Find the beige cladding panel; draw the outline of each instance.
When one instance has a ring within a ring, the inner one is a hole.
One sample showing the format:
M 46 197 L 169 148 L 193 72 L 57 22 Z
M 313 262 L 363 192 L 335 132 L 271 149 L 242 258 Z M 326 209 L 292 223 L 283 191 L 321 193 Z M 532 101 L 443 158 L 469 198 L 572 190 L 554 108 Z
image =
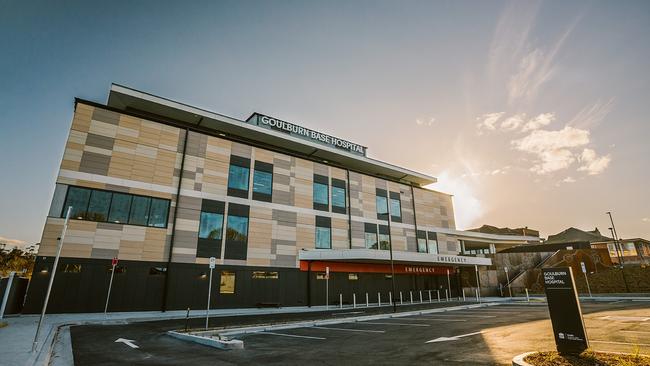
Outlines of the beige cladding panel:
M 350 245 L 349 246 L 348 225 L 348 220 L 336 218 L 332 218 L 331 223 L 331 235 L 332 249 L 349 249 Z

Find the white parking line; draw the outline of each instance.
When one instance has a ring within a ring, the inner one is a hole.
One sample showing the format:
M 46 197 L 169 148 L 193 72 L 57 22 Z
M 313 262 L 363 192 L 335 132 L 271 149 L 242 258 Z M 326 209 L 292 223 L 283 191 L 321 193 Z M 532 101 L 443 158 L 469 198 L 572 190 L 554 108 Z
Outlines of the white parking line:
M 464 319 L 454 319 L 446 318 L 442 317 L 444 318 L 428 318 L 424 320 L 433 321 L 437 321 L 454 322 L 465 322 L 468 320 Z
M 597 318 L 603 320 L 626 321 L 643 322 L 650 320 L 650 317 L 646 317 L 626 316 L 606 316 L 602 317 Z
M 422 315 L 422 317 L 433 317 L 457 317 L 478 318 L 494 318 L 498 316 L 496 315 L 472 315 L 460 314 L 456 314 L 448 313 L 450 314 L 440 313 L 442 314 L 430 315 Z
M 357 329 L 339 328 L 331 327 L 313 326 L 315 327 L 310 327 L 316 329 L 334 330 L 345 331 L 357 332 L 376 333 L 385 333 L 385 331 L 383 330 L 371 330 Z
M 625 342 L 604 341 L 594 340 L 589 340 L 590 343 L 595 343 L 614 344 L 624 345 L 643 346 L 650 346 L 650 344 L 631 343 Z
M 260 332 L 250 333 L 253 334 L 262 334 L 273 335 L 289 337 L 301 338 L 312 339 L 322 340 L 326 340 L 326 338 L 321 337 L 307 336 L 288 334 L 279 333 L 271 332 L 264 332 Z
M 430 327 L 430 325 L 428 324 L 418 324 L 402 323 L 382 322 L 370 322 L 362 321 L 364 322 L 359 322 L 356 324 L 361 324 L 380 325 L 387 325 L 406 326 L 413 326 L 426 327 Z

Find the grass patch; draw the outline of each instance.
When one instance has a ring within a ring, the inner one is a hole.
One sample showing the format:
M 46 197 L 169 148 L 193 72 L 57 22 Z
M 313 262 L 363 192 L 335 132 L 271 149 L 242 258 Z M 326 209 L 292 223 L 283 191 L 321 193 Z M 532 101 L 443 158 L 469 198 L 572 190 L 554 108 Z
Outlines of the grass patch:
M 556 351 L 548 352 L 539 352 L 525 357 L 524 361 L 536 366 L 650 366 L 650 357 L 639 355 L 638 347 L 634 354 L 617 354 L 597 352 L 587 350 L 577 356 L 565 355 L 559 355 Z

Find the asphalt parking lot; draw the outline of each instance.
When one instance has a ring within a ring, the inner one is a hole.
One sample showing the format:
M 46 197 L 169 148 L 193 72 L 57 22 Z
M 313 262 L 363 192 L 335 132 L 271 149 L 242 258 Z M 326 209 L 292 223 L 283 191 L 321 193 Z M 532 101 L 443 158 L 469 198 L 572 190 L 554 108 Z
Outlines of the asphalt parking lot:
M 75 365 L 109 365 L 120 364 L 161 365 L 194 364 L 243 365 L 261 364 L 268 365 L 313 364 L 322 365 L 365 364 L 382 365 L 387 364 L 502 365 L 509 364 L 514 355 L 532 350 L 549 350 L 555 348 L 546 305 L 503 304 L 484 308 L 448 311 L 441 313 L 335 324 L 325 326 L 278 330 L 232 336 L 245 342 L 245 350 L 224 351 L 174 339 L 164 334 L 165 330 L 182 328 L 181 321 L 165 321 L 109 326 L 78 326 L 71 329 Z M 637 349 L 643 354 L 650 354 L 650 302 L 625 300 L 602 303 L 583 302 L 583 312 L 592 349 L 616 352 L 633 352 Z M 265 322 L 265 319 L 228 319 L 233 324 L 251 324 Z M 120 338 L 133 340 L 138 348 L 114 341 Z M 286 314 L 284 320 L 292 321 L 292 314 Z M 310 314 L 313 318 L 333 315 Z

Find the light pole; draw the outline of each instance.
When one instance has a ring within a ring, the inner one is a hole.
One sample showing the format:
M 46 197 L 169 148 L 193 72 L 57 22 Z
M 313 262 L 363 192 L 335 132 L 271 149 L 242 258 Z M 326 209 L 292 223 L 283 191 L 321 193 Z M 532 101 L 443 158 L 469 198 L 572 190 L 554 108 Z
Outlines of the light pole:
M 621 266 L 625 265 L 624 264 L 623 253 L 622 248 L 613 220 L 612 215 L 610 211 L 606 212 L 606 213 L 609 217 L 612 225 L 612 229 L 614 236 L 615 244 L 618 248 L 620 252 L 620 256 Z
M 619 265 L 622 266 L 622 262 L 621 253 L 619 252 L 619 248 L 616 241 L 613 229 L 612 227 L 609 227 L 610 232 L 614 241 L 615 251 L 619 261 Z

